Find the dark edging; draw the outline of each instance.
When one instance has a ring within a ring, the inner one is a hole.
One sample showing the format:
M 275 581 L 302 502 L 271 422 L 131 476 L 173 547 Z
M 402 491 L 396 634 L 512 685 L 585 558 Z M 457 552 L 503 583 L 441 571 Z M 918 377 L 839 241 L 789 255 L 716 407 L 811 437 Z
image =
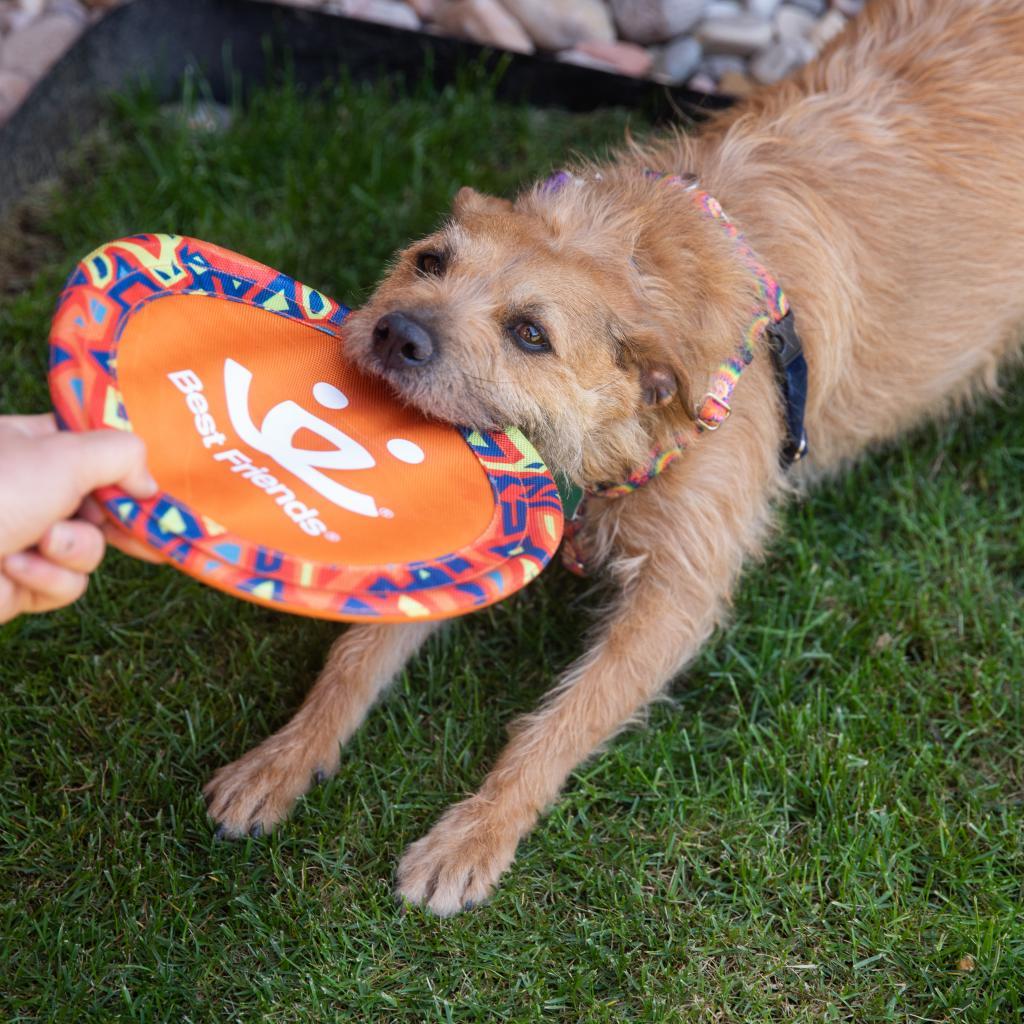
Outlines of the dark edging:
M 178 99 L 184 73 L 198 70 L 208 82 L 214 98 L 226 102 L 231 92 L 230 73 L 245 86 L 264 82 L 274 63 L 267 54 L 287 54 L 296 82 L 312 86 L 332 78 L 342 66 L 358 81 L 395 73 L 415 82 L 428 74 L 438 86 L 451 82 L 464 64 L 478 62 L 493 70 L 505 64 L 497 89 L 500 98 L 582 111 L 614 105 L 639 109 L 656 120 L 681 116 L 695 118 L 726 103 L 719 98 L 561 63 L 544 56 L 500 55 L 473 44 L 255 0 L 137 0 L 105 17 L 85 33 L 0 130 L 0 217 L 35 183 L 58 169 L 62 154 L 100 121 L 106 97 L 144 79 L 162 101 Z

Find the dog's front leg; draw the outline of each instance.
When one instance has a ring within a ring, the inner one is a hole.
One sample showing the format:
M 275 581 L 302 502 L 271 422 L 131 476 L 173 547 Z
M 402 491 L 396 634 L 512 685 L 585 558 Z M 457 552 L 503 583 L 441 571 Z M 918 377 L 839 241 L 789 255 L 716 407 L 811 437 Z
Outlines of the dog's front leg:
M 591 649 L 566 673 L 538 711 L 514 723 L 511 739 L 478 793 L 450 808 L 425 837 L 408 848 L 397 869 L 398 894 L 441 915 L 451 915 L 484 899 L 512 861 L 518 843 L 557 795 L 572 770 L 638 716 L 697 652 L 719 622 L 745 558 L 760 549 L 781 477 L 770 438 L 754 446 L 741 430 L 713 445 L 698 445 L 674 477 L 608 506 L 607 536 L 617 537 L 618 561 L 612 568 L 621 581 L 621 591 Z
M 349 628 L 334 644 L 320 676 L 301 707 L 288 724 L 239 759 L 219 769 L 204 788 L 209 814 L 218 824 L 217 836 L 261 835 L 287 816 L 296 799 L 308 790 L 311 785 L 333 774 L 339 763 L 339 749 L 359 727 L 371 705 L 439 624 L 435 623 L 410 623 L 394 625 L 357 625 Z
M 427 836 L 408 848 L 398 868 L 397 881 L 399 895 L 445 916 L 472 906 L 487 896 L 496 880 L 510 865 L 520 838 L 530 830 L 542 810 L 554 800 L 572 769 L 633 720 L 696 649 L 713 626 L 706 595 L 694 594 L 688 610 L 672 603 L 679 592 L 648 576 L 625 590 L 599 641 L 563 678 L 540 710 L 514 723 L 511 740 L 477 794 L 449 809 Z
M 440 915 L 451 915 L 482 900 L 512 861 L 519 841 L 532 827 L 543 809 L 554 800 L 571 770 L 635 718 L 700 647 L 715 625 L 728 585 L 724 578 L 691 571 L 681 578 L 685 571 L 675 558 L 640 572 L 623 592 L 595 646 L 566 673 L 540 710 L 514 723 L 511 739 L 478 793 L 449 809 L 426 837 L 413 844 L 403 856 L 396 875 L 399 895 Z M 707 563 L 700 570 L 719 568 Z

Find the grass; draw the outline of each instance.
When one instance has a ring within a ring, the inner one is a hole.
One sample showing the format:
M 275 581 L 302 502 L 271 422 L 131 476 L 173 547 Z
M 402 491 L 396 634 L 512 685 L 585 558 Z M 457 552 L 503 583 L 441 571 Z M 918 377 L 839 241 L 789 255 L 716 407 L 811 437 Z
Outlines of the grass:
M 0 1016 L 7 1021 L 712 1022 L 1013 1022 L 1024 1009 L 1024 715 L 1024 531 L 1021 519 L 1024 407 L 1019 377 L 1001 404 L 918 434 L 790 509 L 769 560 L 747 575 L 733 619 L 673 690 L 675 701 L 576 774 L 564 798 L 528 841 L 491 904 L 449 922 L 395 907 L 389 885 L 398 854 L 453 800 L 478 785 L 511 717 L 532 705 L 579 648 L 588 617 L 586 589 L 554 568 L 518 598 L 459 622 L 414 665 L 352 743 L 337 777 L 304 800 L 290 823 L 265 840 L 215 844 L 198 791 L 207 775 L 288 719 L 315 673 L 336 628 L 238 603 L 173 572 L 111 555 L 78 607 L 0 628 Z M 19 221 L 0 287 L 0 410 L 45 409 L 45 336 L 54 299 L 73 262 L 100 241 L 139 230 L 187 232 L 238 249 L 351 303 L 366 295 L 390 250 L 431 225 L 462 182 L 501 192 L 552 168 L 568 148 L 592 151 L 621 136 L 626 117 L 614 111 L 585 118 L 497 105 L 486 82 L 470 72 L 459 87 L 439 93 L 346 85 L 314 97 L 284 85 L 259 93 L 224 133 L 198 134 L 142 97 L 119 102 L 100 137 Z

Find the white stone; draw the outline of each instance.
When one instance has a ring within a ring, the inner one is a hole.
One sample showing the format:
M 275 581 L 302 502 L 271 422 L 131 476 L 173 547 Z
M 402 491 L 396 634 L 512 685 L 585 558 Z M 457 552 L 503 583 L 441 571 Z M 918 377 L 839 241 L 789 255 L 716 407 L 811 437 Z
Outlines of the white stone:
M 45 0 L 0 0 L 0 33 L 14 31 L 33 21 L 42 14 L 45 4 Z
M 741 14 L 734 18 L 709 18 L 701 23 L 696 34 L 706 52 L 745 55 L 749 55 L 770 45 L 773 37 L 773 31 L 770 23 L 748 14 Z
M 661 79 L 671 84 L 680 84 L 686 81 L 696 72 L 702 57 L 702 48 L 698 40 L 691 36 L 682 36 L 673 40 L 662 49 L 656 60 L 656 71 Z
M 811 41 L 820 52 L 830 41 L 841 33 L 846 26 L 847 22 L 846 16 L 836 9 L 831 9 L 825 15 L 815 26 L 810 35 Z
M 750 63 L 750 72 L 754 79 L 763 84 L 771 84 L 780 80 L 805 63 L 806 52 L 796 41 L 788 39 L 780 39 L 754 57 Z
M 37 81 L 64 53 L 77 38 L 84 27 L 84 22 L 64 14 L 47 14 L 7 36 L 0 48 L 0 68 L 20 73 L 33 82 Z
M 571 48 L 557 53 L 558 59 L 563 62 L 609 73 L 618 73 L 614 65 L 607 61 L 596 57 L 575 48 Z
M 610 0 L 615 20 L 623 39 L 646 44 L 664 41 L 687 32 L 694 27 L 704 14 L 705 0 Z
M 422 20 L 427 21 L 433 20 L 439 15 L 445 4 L 442 0 L 409 0 L 410 4 Z M 310 2 L 316 2 L 316 0 L 310 0 Z
M 700 65 L 700 70 L 710 76 L 717 82 L 726 74 L 744 73 L 747 63 L 743 58 L 733 54 L 714 54 L 705 56 Z
M 637 44 L 626 41 L 617 40 L 609 42 L 598 39 L 580 42 L 574 50 L 605 62 L 611 66 L 620 74 L 636 77 L 645 77 L 650 73 L 653 63 L 653 55 L 649 50 Z
M 504 6 L 526 30 L 536 45 L 544 49 L 559 50 L 570 48 L 583 41 L 613 41 L 616 36 L 610 13 L 601 0 L 504 0 Z
M 84 24 L 88 19 L 88 12 L 82 3 L 77 0 L 47 0 L 46 9 L 48 13 L 60 13 L 79 20 Z
M 709 19 L 726 18 L 734 18 L 740 16 L 743 12 L 743 8 L 741 4 L 738 0 L 712 0 L 706 5 L 705 14 L 705 18 Z
M 534 49 L 531 39 L 519 22 L 496 0 L 455 0 L 440 8 L 436 21 L 436 26 L 446 33 L 465 37 L 482 44 L 513 52 L 532 53 Z
M 818 20 L 804 8 L 791 4 L 783 4 L 779 9 L 775 17 L 775 27 L 780 38 L 784 40 L 792 40 L 798 38 L 808 39 Z
M 417 30 L 420 26 L 419 18 L 411 6 L 399 0 L 335 0 L 330 6 L 346 16 L 408 30 Z
M 780 0 L 746 0 L 746 10 L 751 14 L 763 20 L 770 21 L 774 15 L 779 5 Z
M 712 95 L 717 92 L 717 85 L 714 79 L 702 72 L 698 72 L 688 83 L 688 88 L 701 93 Z

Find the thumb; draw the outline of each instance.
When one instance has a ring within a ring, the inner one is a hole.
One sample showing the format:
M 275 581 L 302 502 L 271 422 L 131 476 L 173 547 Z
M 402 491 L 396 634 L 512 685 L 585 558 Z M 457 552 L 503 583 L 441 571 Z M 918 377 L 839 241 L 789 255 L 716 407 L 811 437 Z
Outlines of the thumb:
M 135 434 L 117 430 L 100 430 L 80 433 L 62 432 L 43 442 L 64 448 L 72 482 L 77 491 L 78 500 L 97 488 L 116 485 L 137 499 L 147 499 L 157 493 L 157 484 L 146 468 L 146 450 L 143 441 Z

